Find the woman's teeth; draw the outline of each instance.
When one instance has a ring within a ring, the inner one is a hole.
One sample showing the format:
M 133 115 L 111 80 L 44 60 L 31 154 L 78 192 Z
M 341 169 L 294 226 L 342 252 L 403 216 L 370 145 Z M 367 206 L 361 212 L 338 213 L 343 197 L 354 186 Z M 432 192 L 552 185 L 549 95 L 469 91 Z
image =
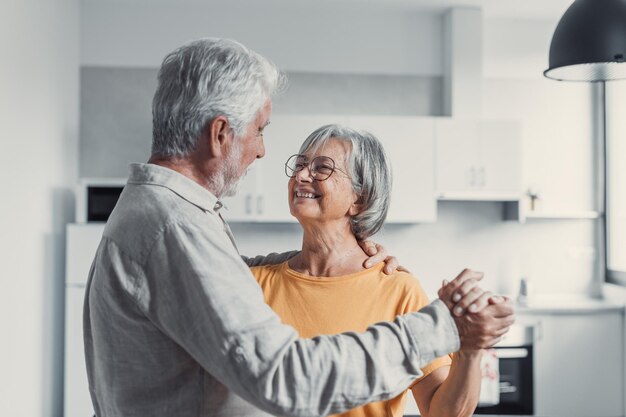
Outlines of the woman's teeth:
M 296 196 L 298 197 L 305 198 L 309 198 L 313 199 L 317 197 L 314 194 L 310 193 L 296 192 Z

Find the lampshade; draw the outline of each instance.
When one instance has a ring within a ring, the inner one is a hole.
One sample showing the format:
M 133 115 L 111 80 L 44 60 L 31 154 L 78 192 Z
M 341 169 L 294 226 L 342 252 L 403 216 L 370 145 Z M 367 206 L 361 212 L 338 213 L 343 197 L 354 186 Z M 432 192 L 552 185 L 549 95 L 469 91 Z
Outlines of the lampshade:
M 578 81 L 585 81 L 589 82 L 626 79 L 626 0 L 576 0 L 566 11 L 559 22 L 553 36 L 550 48 L 549 59 L 549 68 L 544 71 L 544 76 L 555 80 Z

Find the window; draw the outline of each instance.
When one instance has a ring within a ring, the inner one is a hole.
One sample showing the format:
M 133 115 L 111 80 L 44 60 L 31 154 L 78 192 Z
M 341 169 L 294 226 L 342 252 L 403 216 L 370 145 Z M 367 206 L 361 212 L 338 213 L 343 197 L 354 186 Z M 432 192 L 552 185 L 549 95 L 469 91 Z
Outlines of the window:
M 607 175 L 606 182 L 607 189 L 606 200 L 606 240 L 607 262 L 607 281 L 618 284 L 626 285 L 626 81 L 614 81 L 605 83 L 606 144 L 605 162 Z

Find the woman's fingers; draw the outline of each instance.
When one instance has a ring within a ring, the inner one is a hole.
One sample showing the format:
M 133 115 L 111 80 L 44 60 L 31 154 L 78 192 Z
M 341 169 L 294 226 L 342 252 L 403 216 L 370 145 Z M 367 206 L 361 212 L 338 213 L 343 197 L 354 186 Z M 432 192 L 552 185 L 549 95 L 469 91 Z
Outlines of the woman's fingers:
M 489 305 L 489 301 L 493 296 L 492 292 L 486 291 L 480 294 L 475 300 L 470 303 L 466 310 L 471 313 L 476 313 L 481 311 Z
M 396 257 L 390 256 L 388 256 L 388 257 L 384 259 L 385 265 L 383 269 L 383 272 L 388 275 L 392 274 L 394 272 L 398 269 L 400 268 L 399 263 Z
M 456 302 L 455 299 L 458 301 L 482 279 L 484 275 L 482 272 L 479 272 L 468 269 L 464 269 L 461 273 L 450 282 L 440 289 L 439 295 L 442 300 Z
M 464 314 L 472 304 L 478 301 L 485 292 L 479 287 L 473 287 L 458 301 L 453 310 L 453 313 L 458 316 Z
M 369 255 L 372 256 L 376 255 L 378 253 L 379 249 L 377 244 L 371 240 L 368 239 L 366 240 L 359 241 L 359 244 L 364 252 Z M 385 258 L 384 257 L 379 260 L 379 262 L 383 260 Z

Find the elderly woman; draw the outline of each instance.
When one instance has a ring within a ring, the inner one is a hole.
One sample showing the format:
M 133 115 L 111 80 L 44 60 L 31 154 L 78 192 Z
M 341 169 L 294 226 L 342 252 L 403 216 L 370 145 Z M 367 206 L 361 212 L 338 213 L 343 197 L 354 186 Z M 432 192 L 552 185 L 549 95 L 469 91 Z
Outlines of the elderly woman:
M 291 213 L 303 227 L 302 251 L 283 264 L 251 268 L 264 292 L 267 303 L 279 314 L 284 322 L 293 326 L 305 338 L 348 331 L 362 331 L 374 323 L 393 319 L 398 315 L 421 309 L 430 302 L 417 279 L 404 271 L 385 276 L 382 272 L 383 262 L 366 270 L 363 266 L 366 256 L 357 242 L 375 234 L 383 224 L 389 207 L 391 186 L 390 166 L 380 142 L 372 135 L 336 125 L 328 125 L 315 130 L 303 143 L 298 154 L 291 156 L 284 167 L 289 178 L 288 199 Z M 423 416 L 471 416 L 476 406 L 479 393 L 481 351 L 460 351 L 452 357 L 438 358 L 422 369 L 424 375 L 410 387 Z M 342 416 L 402 416 L 407 396 L 408 391 L 391 400 L 372 403 L 346 412 Z

